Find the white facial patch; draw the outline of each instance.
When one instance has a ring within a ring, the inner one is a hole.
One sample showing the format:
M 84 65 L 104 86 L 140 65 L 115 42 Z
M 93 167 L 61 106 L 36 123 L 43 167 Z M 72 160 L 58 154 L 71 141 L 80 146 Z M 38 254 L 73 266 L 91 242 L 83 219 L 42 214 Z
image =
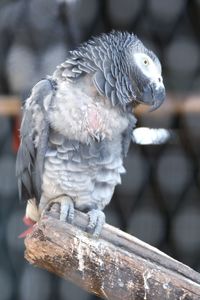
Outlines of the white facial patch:
M 163 85 L 160 66 L 156 65 L 154 62 L 147 54 L 143 53 L 135 53 L 134 56 L 135 62 L 143 74 L 158 85 Z

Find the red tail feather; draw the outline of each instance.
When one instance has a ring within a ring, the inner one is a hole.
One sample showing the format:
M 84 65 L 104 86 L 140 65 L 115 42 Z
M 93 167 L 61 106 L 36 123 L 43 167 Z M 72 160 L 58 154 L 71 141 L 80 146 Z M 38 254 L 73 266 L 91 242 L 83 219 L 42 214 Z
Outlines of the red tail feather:
M 31 233 L 32 230 L 34 225 L 36 222 L 31 219 L 26 217 L 27 216 L 24 216 L 23 221 L 24 224 L 29 227 L 28 229 L 21 233 L 18 237 L 20 238 L 24 238 L 30 233 Z

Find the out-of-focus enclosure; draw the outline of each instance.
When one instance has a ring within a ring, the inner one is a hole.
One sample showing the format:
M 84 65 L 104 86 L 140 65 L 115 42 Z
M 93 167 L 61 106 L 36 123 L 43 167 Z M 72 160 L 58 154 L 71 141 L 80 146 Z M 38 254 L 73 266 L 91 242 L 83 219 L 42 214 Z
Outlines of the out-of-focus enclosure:
M 133 31 L 149 47 L 156 52 L 162 63 L 164 80 L 168 96 L 166 102 L 156 113 L 138 113 L 138 127 L 133 134 L 133 142 L 126 163 L 127 173 L 122 179 L 122 185 L 117 187 L 113 200 L 106 210 L 107 222 L 123 229 L 200 271 L 200 104 L 200 0 L 194 0 L 72 0 L 9 0 L 0 2 L 0 174 L 0 300 L 69 300 L 76 299 L 87 300 L 95 298 L 76 287 L 46 272 L 28 265 L 23 258 L 24 244 L 18 236 L 24 229 L 22 221 L 25 205 L 19 203 L 15 173 L 15 159 L 18 140 L 18 131 L 20 120 L 18 102 L 9 96 L 16 96 L 23 100 L 29 93 L 31 87 L 40 79 L 53 71 L 56 65 L 66 59 L 67 50 L 72 49 L 79 43 L 94 35 L 114 29 Z

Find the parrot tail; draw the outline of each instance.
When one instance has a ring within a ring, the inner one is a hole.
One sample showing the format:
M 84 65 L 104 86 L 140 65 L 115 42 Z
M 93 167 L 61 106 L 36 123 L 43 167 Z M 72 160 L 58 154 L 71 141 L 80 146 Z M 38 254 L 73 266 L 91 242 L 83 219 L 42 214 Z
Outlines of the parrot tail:
M 23 232 L 19 235 L 19 238 L 25 238 L 32 230 L 34 225 L 39 219 L 39 214 L 38 207 L 37 207 L 35 199 L 30 199 L 27 204 L 26 211 L 26 213 L 23 219 L 23 222 L 27 227 L 28 225 L 28 229 Z

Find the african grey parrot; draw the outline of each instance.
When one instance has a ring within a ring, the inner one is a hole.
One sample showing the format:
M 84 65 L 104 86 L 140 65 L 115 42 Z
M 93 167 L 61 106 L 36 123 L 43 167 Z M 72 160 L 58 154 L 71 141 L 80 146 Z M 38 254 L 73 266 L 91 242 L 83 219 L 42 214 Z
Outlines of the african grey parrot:
M 161 65 L 155 54 L 146 48 L 143 44 L 134 34 L 114 31 L 108 34 L 103 34 L 84 43 L 76 50 L 70 51 L 66 61 L 57 67 L 53 75 L 40 81 L 33 87 L 30 97 L 26 100 L 21 128 L 21 142 L 17 156 L 16 169 L 20 196 L 23 200 L 27 200 L 26 219 L 36 221 L 40 218 L 41 214 L 54 202 L 60 202 L 60 220 L 72 222 L 74 215 L 74 209 L 88 213 L 89 218 L 88 229 L 94 236 L 98 236 L 105 221 L 104 208 L 111 200 L 115 186 L 121 182 L 120 175 L 125 172 L 123 165 L 123 158 L 127 153 L 132 136 L 132 131 L 135 125 L 134 108 L 140 103 L 148 104 L 154 109 L 158 108 L 162 103 L 165 97 L 165 90 L 161 74 Z

